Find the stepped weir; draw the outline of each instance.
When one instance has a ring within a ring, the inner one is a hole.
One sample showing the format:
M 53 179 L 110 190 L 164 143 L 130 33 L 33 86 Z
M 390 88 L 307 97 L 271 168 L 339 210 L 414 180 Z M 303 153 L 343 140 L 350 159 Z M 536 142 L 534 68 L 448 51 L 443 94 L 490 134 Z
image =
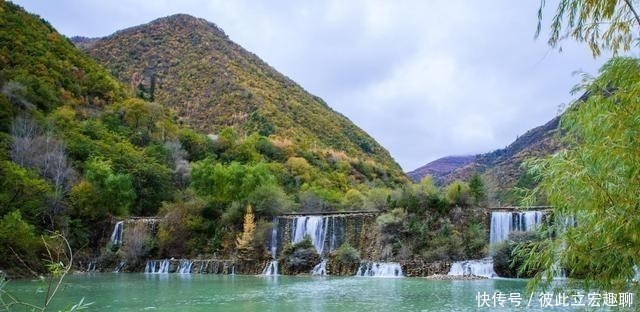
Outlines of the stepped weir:
M 372 260 L 379 260 L 379 249 L 376 245 L 377 241 L 375 236 L 377 232 L 374 228 L 378 211 L 342 211 L 339 212 L 297 213 L 285 214 L 274 218 L 272 235 L 268 244 L 272 254 L 272 260 L 264 268 L 263 275 L 278 275 L 278 252 L 282 252 L 284 245 L 300 243 L 306 236 L 310 239 L 313 246 L 322 259 L 309 273 L 313 275 L 325 275 L 329 273 L 327 269 L 327 262 L 330 255 L 343 244 L 347 243 L 359 251 L 362 257 Z M 381 275 L 386 274 L 387 270 L 373 270 Z M 376 276 L 372 272 L 371 276 Z
M 525 209 L 518 207 L 507 207 L 493 208 L 491 214 L 490 222 L 489 245 L 490 248 L 508 239 L 509 234 L 516 231 L 532 231 L 542 224 L 544 218 L 549 206 L 542 206 L 531 209 Z M 461 276 L 467 276 L 472 275 L 490 278 L 498 277 L 493 268 L 493 260 L 491 256 L 483 259 L 475 259 L 453 262 L 448 275 Z

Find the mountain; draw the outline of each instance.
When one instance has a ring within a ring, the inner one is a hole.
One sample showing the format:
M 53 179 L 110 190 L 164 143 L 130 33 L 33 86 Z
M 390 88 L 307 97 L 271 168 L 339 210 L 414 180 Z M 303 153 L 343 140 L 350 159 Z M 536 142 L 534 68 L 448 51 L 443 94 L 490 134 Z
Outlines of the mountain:
M 8 2 L 0 1 L 0 69 L 0 85 L 4 85 L 2 92 L 6 97 L 13 98 L 22 97 L 21 103 L 16 108 L 32 110 L 37 109 L 48 112 L 66 102 L 100 106 L 121 98 L 124 94 L 119 83 L 101 66 L 78 50 L 68 39 L 61 35 L 45 20 L 27 13 L 21 8 Z M 3 107 L 10 115 L 14 113 L 12 107 Z
M 209 254 L 223 250 L 229 253 L 243 227 L 244 210 L 251 206 L 257 220 L 272 220 L 273 216 L 292 210 L 318 211 L 363 208 L 372 187 L 402 185 L 407 179 L 385 150 L 348 120 L 246 51 L 231 42 L 211 23 L 181 15 L 159 20 L 150 34 L 121 44 L 131 44 L 131 63 L 139 62 L 139 48 L 147 52 L 156 46 L 141 48 L 149 40 L 192 46 L 177 53 L 164 52 L 179 47 L 161 44 L 151 76 L 143 69 L 136 77 L 133 90 L 111 74 L 114 68 L 106 68 L 59 33 L 45 20 L 10 2 L 0 0 L 0 254 L 13 256 L 0 258 L 0 270 L 18 275 L 32 274 L 20 271 L 24 266 L 45 273 L 44 260 L 49 254 L 42 246 L 41 236 L 55 232 L 64 233 L 79 263 L 86 263 L 104 250 L 114 221 L 131 216 L 158 216 L 173 220 L 159 225 L 158 232 L 168 238 L 144 247 L 144 258 L 153 249 L 153 258 L 166 255 Z M 109 39 L 77 39 L 86 49 L 107 45 Z M 143 27 L 119 32 L 110 39 L 139 31 L 145 32 Z M 206 89 L 201 85 L 203 76 L 214 86 Z M 202 102 L 207 96 L 215 100 L 216 106 Z M 129 250 L 134 258 L 142 257 L 137 251 Z M 114 53 L 126 48 L 115 44 Z M 194 52 L 207 61 L 197 62 Z M 285 111 L 270 111 L 279 106 Z
M 303 88 L 233 41 L 217 26 L 205 20 L 182 14 L 178 14 L 154 20 L 149 23 L 119 31 L 107 37 L 94 39 L 77 38 L 76 43 L 88 54 L 106 67 L 138 96 L 148 100 L 157 102 L 171 109 L 177 117 L 179 122 L 204 133 L 217 134 L 225 127 L 233 127 L 243 133 L 257 132 L 276 141 L 289 140 L 303 149 L 319 150 L 328 153 L 345 153 L 349 157 L 377 163 L 383 173 L 401 181 L 406 179 L 399 166 L 385 149 L 347 118 L 329 107 L 322 99 L 307 92 Z
M 532 182 L 521 166 L 524 160 L 531 157 L 539 157 L 549 155 L 558 150 L 561 146 L 557 134 L 560 115 L 541 126 L 532 129 L 520 136 L 512 143 L 506 147 L 488 153 L 476 155 L 471 161 L 465 162 L 454 157 L 447 157 L 434 161 L 407 174 L 414 180 L 418 180 L 431 173 L 441 185 L 445 185 L 455 180 L 468 181 L 473 173 L 480 173 L 485 181 L 491 203 L 495 205 L 499 202 L 503 204 L 517 204 L 517 198 L 513 191 L 513 187 L 530 187 Z M 441 168 L 444 170 L 436 170 Z
M 414 182 L 418 182 L 427 175 L 433 176 L 436 182 L 440 184 L 442 183 L 442 177 L 443 177 L 449 174 L 453 171 L 470 163 L 476 158 L 472 155 L 468 155 L 466 156 L 449 156 L 437 159 L 419 168 L 407 173 L 407 174 Z

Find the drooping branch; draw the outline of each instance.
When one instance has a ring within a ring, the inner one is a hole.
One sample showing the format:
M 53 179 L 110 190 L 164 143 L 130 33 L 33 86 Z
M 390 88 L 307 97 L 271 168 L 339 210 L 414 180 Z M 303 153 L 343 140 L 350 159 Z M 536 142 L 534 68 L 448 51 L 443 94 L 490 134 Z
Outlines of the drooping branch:
M 637 22 L 639 27 L 640 27 L 640 17 L 633 6 L 631 2 L 631 0 L 624 0 L 626 5 L 627 5 L 630 11 L 631 11 L 635 18 L 636 22 Z

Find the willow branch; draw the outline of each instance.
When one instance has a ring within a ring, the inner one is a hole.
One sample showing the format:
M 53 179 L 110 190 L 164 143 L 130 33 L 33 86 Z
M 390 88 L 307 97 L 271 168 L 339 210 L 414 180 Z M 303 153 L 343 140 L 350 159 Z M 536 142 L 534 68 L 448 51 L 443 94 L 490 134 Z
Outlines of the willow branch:
M 35 276 L 33 277 L 38 277 L 38 274 L 29 267 L 15 251 L 12 247 L 9 247 L 9 248 L 14 255 L 18 260 L 20 262 Z
M 625 3 L 628 7 L 634 16 L 639 27 L 640 27 L 640 17 L 636 11 L 635 10 L 632 4 L 631 5 L 631 0 L 624 0 Z
M 65 269 L 60 277 L 56 286 L 49 297 L 46 302 L 45 307 L 48 306 L 51 301 L 55 295 L 61 285 L 64 278 L 70 270 L 72 266 L 73 262 L 73 253 L 69 243 L 67 239 L 62 235 L 58 235 L 63 241 L 65 245 L 69 251 L 69 262 Z

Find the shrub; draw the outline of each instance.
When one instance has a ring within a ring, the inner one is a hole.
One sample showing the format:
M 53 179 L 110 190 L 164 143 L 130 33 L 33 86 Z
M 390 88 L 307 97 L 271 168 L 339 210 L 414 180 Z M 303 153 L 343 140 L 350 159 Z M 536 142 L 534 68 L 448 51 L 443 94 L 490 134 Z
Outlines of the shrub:
M 466 259 L 475 259 L 484 257 L 487 253 L 487 235 L 486 230 L 483 223 L 477 222 L 471 222 L 467 226 L 463 232 L 463 245 Z
M 519 246 L 523 247 L 532 242 L 540 240 L 540 235 L 534 231 L 528 231 L 522 232 L 518 231 L 510 233 L 507 240 L 495 246 L 493 249 L 494 269 L 497 274 L 502 277 L 515 277 L 528 278 L 533 276 L 536 272 L 520 272 L 520 270 L 524 260 L 514 256 L 513 251 Z
M 202 201 L 196 198 L 189 198 L 185 199 L 180 199 L 174 203 L 164 203 L 161 212 L 164 216 L 160 224 L 157 235 L 161 256 L 184 256 L 189 255 L 186 253 L 194 254 L 201 252 L 207 243 L 202 234 L 205 228 L 204 220 L 201 215 L 204 205 Z
M 452 204 L 456 205 L 465 206 L 469 205 L 470 195 L 470 190 L 469 185 L 461 181 L 454 181 L 446 187 L 446 192 L 445 190 L 447 200 Z
M 380 229 L 384 232 L 395 232 L 398 228 L 403 222 L 407 215 L 404 209 L 400 208 L 396 208 L 388 212 L 384 213 L 377 217 L 376 222 Z
M 154 246 L 154 241 L 147 230 L 147 224 L 143 222 L 140 222 L 135 224 L 132 228 L 128 229 L 124 239 L 123 246 L 121 250 L 126 263 L 133 267 L 137 267 L 141 259 L 145 258 Z
M 291 274 L 309 273 L 313 268 L 317 264 L 321 261 L 321 258 L 314 247 L 310 238 L 307 235 L 303 240 L 296 244 L 289 244 L 284 247 L 281 258 L 284 265 L 283 270 Z
M 360 256 L 358 250 L 353 247 L 348 243 L 343 243 L 338 249 L 334 251 L 332 255 L 337 262 L 344 265 L 348 264 L 359 263 L 360 261 Z
M 460 233 L 451 223 L 448 219 L 441 219 L 438 221 L 440 226 L 434 231 L 429 233 L 429 236 L 433 237 L 428 243 L 423 250 L 421 254 L 427 261 L 451 260 L 455 260 L 463 258 L 464 252 L 462 235 Z

